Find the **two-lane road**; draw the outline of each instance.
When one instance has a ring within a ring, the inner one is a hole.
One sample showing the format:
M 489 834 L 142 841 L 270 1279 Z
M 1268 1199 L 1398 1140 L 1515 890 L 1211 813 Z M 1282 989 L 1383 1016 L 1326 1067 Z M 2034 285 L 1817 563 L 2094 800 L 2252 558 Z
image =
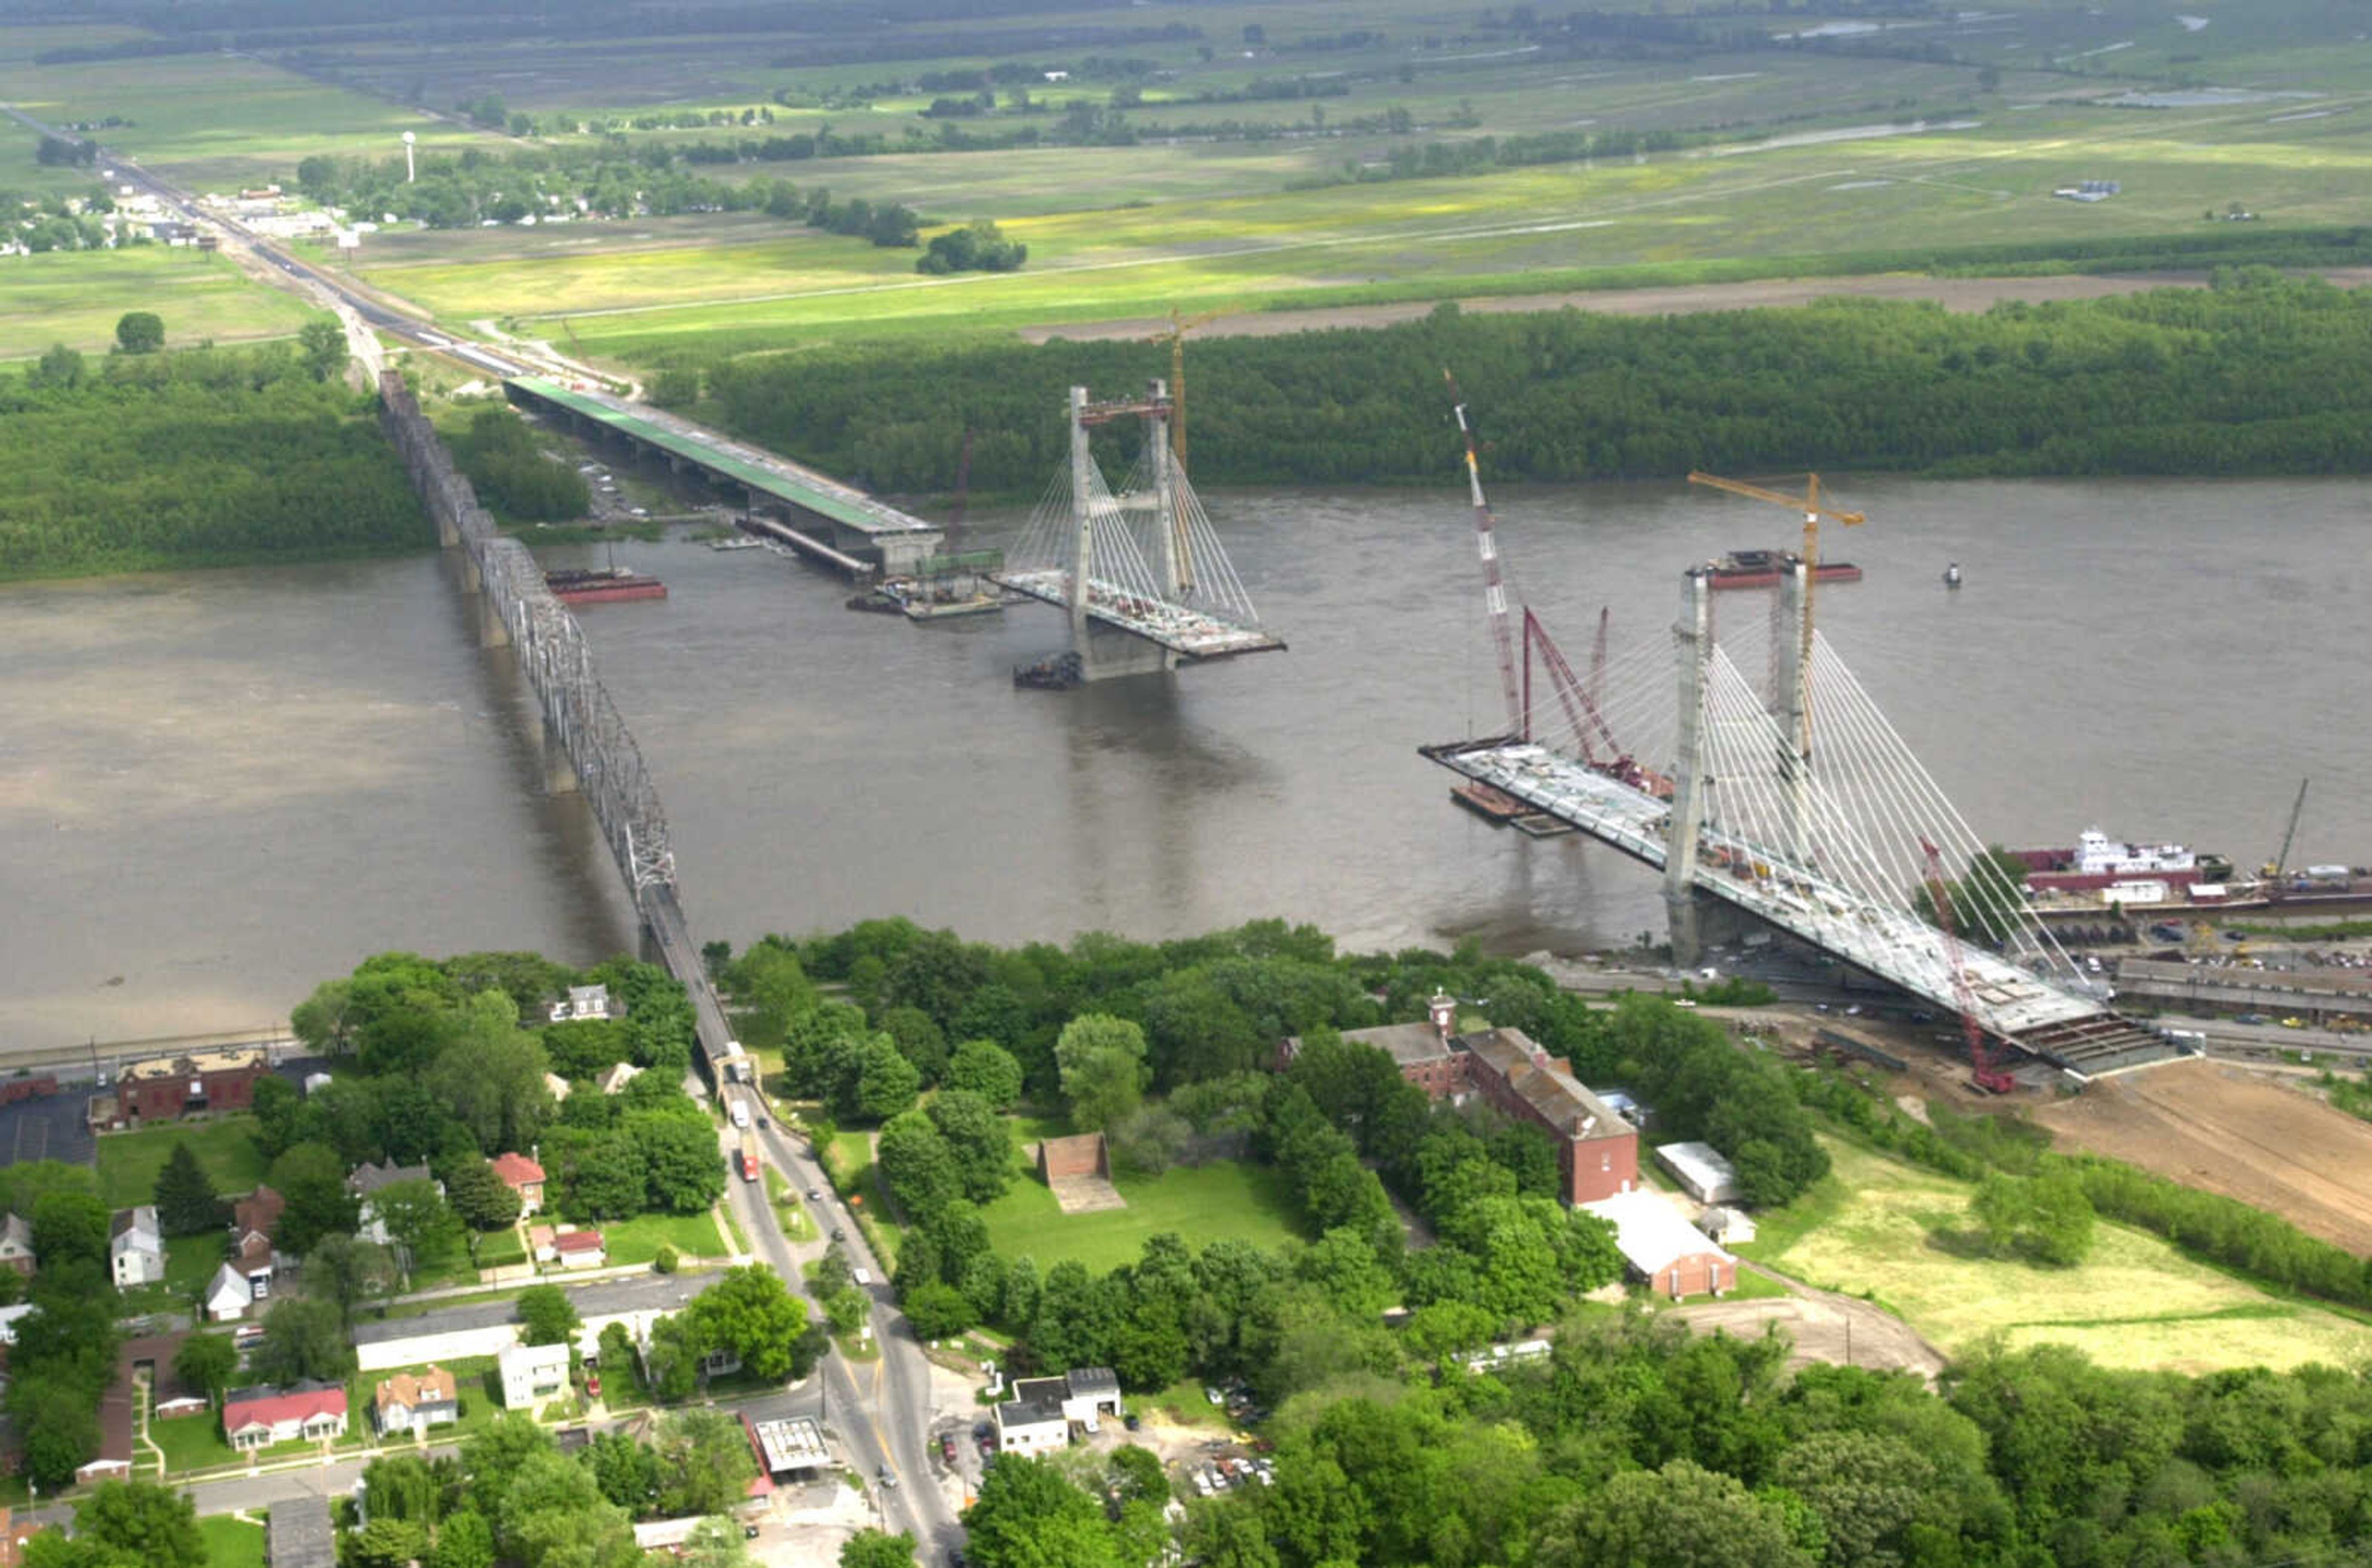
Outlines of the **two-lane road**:
M 849 1261 L 870 1275 L 871 1326 L 879 1358 L 866 1365 L 829 1353 L 822 1364 L 826 1399 L 851 1458 L 876 1491 L 888 1528 L 912 1533 L 929 1560 L 962 1544 L 962 1531 L 938 1481 L 931 1457 L 931 1367 L 919 1340 L 891 1302 L 887 1271 L 799 1141 L 783 1132 L 771 1119 L 758 1137 L 768 1160 L 788 1178 L 796 1193 L 818 1191 L 822 1197 L 805 1205 L 818 1227 L 818 1239 L 796 1246 L 784 1235 L 760 1182 L 735 1181 L 732 1198 L 761 1259 L 789 1280 L 825 1250 L 824 1237 L 838 1228 Z M 880 1487 L 884 1469 L 898 1484 Z

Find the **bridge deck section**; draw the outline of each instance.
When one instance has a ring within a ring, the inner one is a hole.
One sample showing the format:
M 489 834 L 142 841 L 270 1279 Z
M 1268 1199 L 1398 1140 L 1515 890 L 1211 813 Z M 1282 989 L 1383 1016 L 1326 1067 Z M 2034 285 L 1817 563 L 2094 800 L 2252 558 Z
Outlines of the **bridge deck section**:
M 506 384 L 517 395 L 589 418 L 750 490 L 823 517 L 869 536 L 943 532 L 937 526 L 913 517 L 803 465 L 659 410 L 600 393 L 583 392 L 539 377 L 513 377 Z
M 1191 660 L 1213 660 L 1267 651 L 1283 651 L 1287 645 L 1272 633 L 1191 607 L 1146 598 L 1122 586 L 1091 575 L 1088 582 L 1088 611 L 1090 618 L 1156 644 Z M 1058 608 L 1068 608 L 1072 574 L 1063 567 L 994 573 L 991 579 L 1010 589 Z
M 1959 1005 L 1943 934 L 1908 911 L 1884 906 L 1811 870 L 1789 865 L 1773 847 L 1738 840 L 1709 825 L 1700 835 L 1700 862 L 1692 877 L 1695 887 L 1940 1007 L 1957 1014 Z M 1571 825 L 1659 870 L 1666 865 L 1670 803 L 1537 744 L 1501 738 L 1424 749 L 1431 760 Z M 1996 955 L 1968 947 L 1961 958 L 1980 1024 L 1995 1035 L 2078 1072 L 2095 1073 L 2174 1054 L 2165 1043 L 2118 1018 L 2098 999 L 2061 989 Z

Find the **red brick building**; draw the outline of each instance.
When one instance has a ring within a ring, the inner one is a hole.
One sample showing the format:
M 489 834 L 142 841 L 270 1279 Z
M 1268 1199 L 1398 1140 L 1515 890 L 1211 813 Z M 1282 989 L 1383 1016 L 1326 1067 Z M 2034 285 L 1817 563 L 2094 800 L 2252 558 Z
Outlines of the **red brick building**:
M 1450 997 L 1436 996 L 1427 1021 L 1343 1032 L 1343 1040 L 1382 1050 L 1394 1060 L 1402 1077 L 1436 1099 L 1478 1094 L 1508 1118 L 1538 1127 L 1558 1146 L 1561 1197 L 1569 1204 L 1586 1203 L 1633 1191 L 1638 1186 L 1637 1129 L 1575 1078 L 1567 1063 L 1551 1056 L 1517 1028 L 1495 1028 L 1463 1036 L 1454 1033 L 1456 1003 Z M 1280 1071 L 1297 1054 L 1300 1040 L 1289 1038 L 1277 1054 Z
M 91 1104 L 90 1123 L 100 1130 L 135 1127 L 207 1113 L 247 1109 L 251 1104 L 254 1084 L 269 1071 L 265 1050 L 257 1046 L 135 1062 L 125 1068 L 112 1094 L 95 1097 Z

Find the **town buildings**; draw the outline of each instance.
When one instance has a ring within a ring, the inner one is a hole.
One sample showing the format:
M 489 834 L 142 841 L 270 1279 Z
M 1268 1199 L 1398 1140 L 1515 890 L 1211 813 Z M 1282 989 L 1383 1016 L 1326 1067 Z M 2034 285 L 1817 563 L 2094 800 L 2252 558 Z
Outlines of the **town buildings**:
M 401 1372 L 375 1386 L 373 1404 L 374 1423 L 380 1435 L 425 1435 L 431 1426 L 452 1423 L 459 1419 L 459 1392 L 453 1372 L 432 1365 L 419 1376 Z
M 129 1128 L 212 1112 L 247 1109 L 252 1103 L 253 1085 L 269 1071 L 266 1051 L 260 1046 L 150 1059 L 125 1066 L 112 1090 L 91 1097 L 87 1122 L 96 1131 Z
M 344 1437 L 348 1428 L 348 1397 L 344 1385 L 305 1381 L 283 1388 L 266 1385 L 229 1391 L 224 1398 L 223 1421 L 225 1436 L 235 1449 L 246 1452 L 300 1438 L 318 1442 Z
M 1616 1228 L 1616 1243 L 1631 1270 L 1657 1292 L 1677 1299 L 1689 1295 L 1723 1293 L 1736 1286 L 1737 1260 L 1685 1219 L 1668 1198 L 1652 1191 L 1634 1191 L 1579 1205 L 1587 1212 L 1610 1222 Z
M 996 1406 L 994 1414 L 999 1452 L 1029 1455 L 1045 1453 L 1067 1446 L 1074 1425 L 1090 1432 L 1097 1430 L 1101 1415 L 1120 1416 L 1123 1408 L 1116 1375 L 1107 1367 L 1075 1368 L 1059 1376 L 1017 1379 L 1012 1386 L 1012 1399 Z
M 143 1205 L 118 1212 L 112 1217 L 109 1248 L 111 1277 L 119 1291 L 163 1281 L 165 1273 L 165 1248 L 157 1210 L 153 1205 Z
M 513 1152 L 503 1152 L 490 1162 L 496 1176 L 520 1197 L 522 1214 L 532 1214 L 540 1212 L 543 1204 L 546 1173 L 540 1164 L 530 1157 Z
M 530 1346 L 515 1343 L 503 1348 L 496 1359 L 505 1408 L 514 1410 L 539 1410 L 543 1401 L 569 1388 L 570 1345 L 564 1343 Z

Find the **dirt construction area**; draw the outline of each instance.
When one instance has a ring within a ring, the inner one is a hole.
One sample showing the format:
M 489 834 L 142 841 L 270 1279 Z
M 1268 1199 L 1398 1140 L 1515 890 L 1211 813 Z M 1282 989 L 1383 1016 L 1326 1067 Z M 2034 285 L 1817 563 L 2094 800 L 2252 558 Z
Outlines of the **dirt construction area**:
M 1814 1289 L 1769 1271 L 1759 1271 L 1788 1283 L 1791 1294 L 1784 1297 L 1703 1303 L 1670 1309 L 1699 1333 L 1720 1330 L 1738 1338 L 1759 1338 L 1773 1324 L 1786 1332 L 1792 1342 L 1789 1370 L 1817 1363 L 1914 1372 L 1932 1383 L 1947 1364 L 1946 1357 L 1901 1319 L 1873 1304 L 1844 1295 Z
M 2230 1064 L 2196 1058 L 2096 1082 L 2078 1096 L 2037 1111 L 2035 1121 L 2051 1131 L 2060 1147 L 2107 1156 L 2280 1214 L 2309 1234 L 2366 1255 L 2372 1249 L 2372 1125 L 2331 1109 L 2301 1090 Z

